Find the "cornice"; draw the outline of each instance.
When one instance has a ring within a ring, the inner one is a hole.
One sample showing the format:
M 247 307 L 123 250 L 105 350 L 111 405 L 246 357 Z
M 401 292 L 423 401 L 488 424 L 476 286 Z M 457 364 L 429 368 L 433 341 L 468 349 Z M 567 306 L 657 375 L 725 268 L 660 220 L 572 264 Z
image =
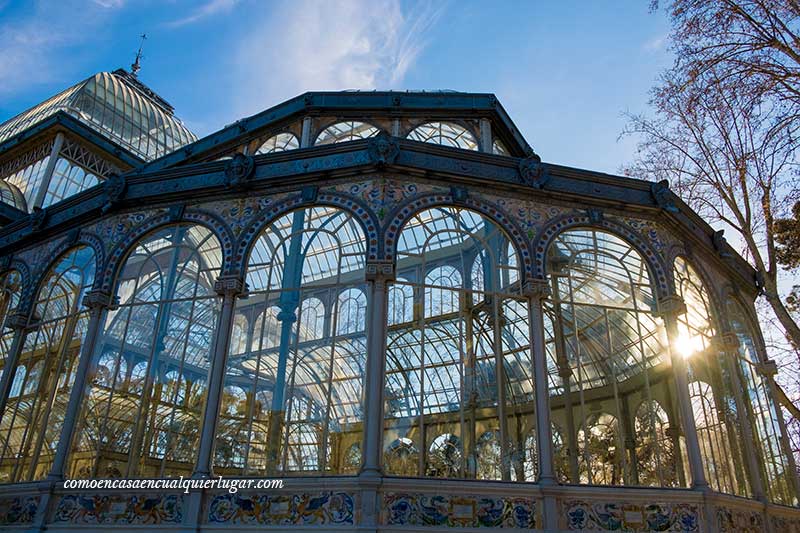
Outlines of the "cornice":
M 749 285 L 754 285 L 754 270 L 732 249 L 723 257 L 715 243 L 713 229 L 675 197 L 676 212 L 664 209 L 651 192 L 651 182 L 544 163 L 541 168 L 550 175 L 542 188 L 525 184 L 519 170 L 522 159 L 457 149 L 390 137 L 397 150 L 390 161 L 378 160 L 371 139 L 255 156 L 253 175 L 247 179 L 250 193 L 298 187 L 309 184 L 378 171 L 403 174 L 414 178 L 498 189 L 504 192 L 569 204 L 579 203 L 626 213 L 633 213 L 662 222 L 684 238 L 692 240 L 720 265 Z M 193 200 L 212 199 L 237 193 L 229 187 L 225 171 L 229 160 L 224 160 L 181 166 L 159 171 L 125 173 L 125 193 L 109 209 L 103 183 L 47 208 L 46 222 L 32 235 L 28 217 L 12 222 L 0 230 L 0 255 L 9 249 L 28 245 L 99 216 L 105 205 L 107 214 L 128 208 L 185 199 L 189 195 Z

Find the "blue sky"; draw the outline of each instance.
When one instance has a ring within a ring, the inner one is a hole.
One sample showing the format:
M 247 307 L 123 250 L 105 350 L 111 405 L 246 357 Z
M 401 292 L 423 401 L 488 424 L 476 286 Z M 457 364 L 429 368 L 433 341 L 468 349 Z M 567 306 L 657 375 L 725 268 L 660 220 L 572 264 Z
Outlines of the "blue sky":
M 140 78 L 175 106 L 177 115 L 201 136 L 307 90 L 366 89 L 449 89 L 495 93 L 530 143 L 545 161 L 615 173 L 633 157 L 634 139 L 617 140 L 624 123 L 623 111 L 646 111 L 649 88 L 671 60 L 667 48 L 668 22 L 664 13 L 650 13 L 643 1 L 484 2 L 470 1 L 433 2 L 389 0 L 318 1 L 314 0 L 270 1 L 241 0 L 161 1 L 109 0 L 16 2 L 0 0 L 0 122 L 98 71 L 130 66 L 142 32 L 148 33 Z

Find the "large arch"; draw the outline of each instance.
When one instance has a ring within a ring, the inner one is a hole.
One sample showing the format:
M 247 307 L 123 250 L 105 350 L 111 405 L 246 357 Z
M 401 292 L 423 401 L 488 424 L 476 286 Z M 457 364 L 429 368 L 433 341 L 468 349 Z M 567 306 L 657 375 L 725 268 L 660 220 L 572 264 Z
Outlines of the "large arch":
M 22 380 L 19 386 L 20 393 L 6 402 L 0 423 L 0 439 L 4 444 L 0 452 L 0 478 L 5 482 L 37 480 L 47 475 L 59 440 L 66 407 L 73 384 L 74 372 L 80 356 L 89 318 L 81 300 L 96 282 L 97 260 L 93 247 L 84 244 L 76 244 L 68 247 L 48 265 L 36 292 L 35 300 L 28 311 L 28 332 L 23 346 L 17 358 L 15 368 L 6 369 L 11 380 Z M 20 444 L 15 450 L 12 443 Z
M 113 289 L 115 279 L 125 259 L 137 242 L 151 232 L 161 227 L 183 222 L 193 223 L 207 227 L 216 237 L 220 241 L 222 253 L 222 265 L 221 274 L 228 274 L 236 271 L 232 270 L 236 264 L 232 256 L 234 248 L 235 238 L 233 233 L 225 222 L 217 216 L 206 211 L 194 209 L 187 209 L 178 216 L 165 212 L 151 217 L 136 225 L 113 249 L 110 253 L 101 278 L 98 283 L 98 288 L 110 293 Z
M 527 279 L 533 276 L 530 246 L 525 238 L 522 230 L 504 210 L 492 203 L 468 196 L 464 199 L 455 199 L 453 191 L 445 193 L 421 195 L 409 200 L 395 208 L 387 219 L 388 221 L 383 227 L 383 257 L 394 261 L 397 247 L 397 240 L 402 229 L 406 223 L 420 211 L 441 206 L 459 206 L 480 213 L 496 224 L 508 235 L 520 257 L 523 277 Z
M 637 234 L 628 227 L 600 217 L 594 217 L 589 214 L 574 213 L 553 219 L 537 233 L 530 246 L 533 251 L 533 267 L 534 277 L 541 279 L 547 277 L 546 260 L 546 255 L 554 238 L 562 232 L 574 228 L 593 227 L 616 235 L 630 244 L 646 261 L 656 288 L 660 297 L 670 294 L 669 278 L 666 267 L 652 247 Z
M 214 288 L 224 260 L 222 245 L 216 233 L 205 225 L 185 221 L 155 225 L 130 246 L 116 274 L 113 294 L 119 301 L 108 313 L 94 350 L 86 392 L 81 407 L 80 425 L 66 467 L 71 477 L 113 477 L 115 471 L 126 477 L 163 477 L 191 474 L 199 437 L 199 422 L 202 418 L 203 400 L 218 321 L 220 298 Z M 101 360 L 107 372 L 97 374 Z M 121 442 L 117 435 L 128 435 Z
M 741 385 L 733 358 L 720 342 L 723 326 L 719 312 L 714 303 L 714 292 L 709 289 L 708 281 L 696 264 L 687 256 L 677 256 L 674 260 L 673 273 L 675 281 L 675 293 L 681 297 L 687 310 L 677 317 L 677 338 L 672 339 L 673 348 L 687 361 L 689 391 L 695 427 L 697 431 L 703 465 L 708 483 L 715 490 L 742 496 L 752 496 L 753 490 L 744 444 L 741 421 L 748 420 L 747 412 L 741 412 L 744 407 L 738 397 Z
M 241 411 L 222 413 L 216 441 L 215 471 L 231 475 L 277 474 L 294 475 L 298 473 L 324 475 L 354 473 L 355 449 L 360 453 L 363 435 L 362 377 L 366 367 L 366 269 L 368 242 L 365 226 L 377 231 L 363 208 L 353 209 L 353 201 L 336 198 L 346 209 L 322 198 L 311 204 L 295 197 L 256 217 L 244 233 L 238 248 L 247 260 L 241 268 L 249 287 L 248 298 L 237 302 L 235 318 L 250 324 L 246 339 L 231 339 L 244 349 L 228 355 L 224 387 L 246 392 Z
M 530 351 L 528 301 L 522 294 L 523 269 L 517 247 L 504 227 L 480 211 L 466 206 L 431 202 L 431 207 L 413 210 L 407 205 L 405 221 L 398 229 L 395 260 L 397 275 L 394 287 L 410 287 L 400 292 L 413 298 L 412 314 L 402 312 L 389 317 L 385 367 L 384 460 L 386 474 L 398 476 L 421 476 L 532 481 L 525 473 L 533 468 L 524 462 L 536 456 L 525 451 L 536 422 L 533 398 L 533 363 Z M 442 455 L 443 438 L 448 442 L 447 453 Z
M 678 453 L 666 460 L 667 448 L 659 437 L 655 416 L 650 416 L 649 425 L 636 424 L 636 407 L 644 401 L 667 406 L 669 427 L 678 427 L 680 419 L 665 327 L 658 314 L 658 289 L 653 279 L 653 270 L 642 253 L 625 238 L 606 228 L 595 225 L 566 223 L 564 228 L 549 238 L 543 268 L 551 290 L 544 304 L 545 345 L 547 360 L 551 417 L 564 431 L 569 460 L 569 478 L 572 483 L 678 487 L 687 485 L 689 471 Z M 602 430 L 594 428 L 601 412 L 614 423 Z M 669 448 L 680 449 L 681 443 L 676 432 Z M 646 457 L 656 457 L 655 469 L 646 463 Z M 644 446 L 655 446 L 654 453 L 647 453 Z
M 304 197 L 302 193 L 289 198 L 255 214 L 249 223 L 242 231 L 236 244 L 232 259 L 234 263 L 233 272 L 242 273 L 246 271 L 249 255 L 255 243 L 263 230 L 276 219 L 292 211 L 302 207 L 317 206 L 325 206 L 334 207 L 351 213 L 360 224 L 367 243 L 366 260 L 375 260 L 379 258 L 379 231 L 380 225 L 374 213 L 361 201 L 355 198 L 345 195 L 326 192 L 319 192 L 313 202 Z

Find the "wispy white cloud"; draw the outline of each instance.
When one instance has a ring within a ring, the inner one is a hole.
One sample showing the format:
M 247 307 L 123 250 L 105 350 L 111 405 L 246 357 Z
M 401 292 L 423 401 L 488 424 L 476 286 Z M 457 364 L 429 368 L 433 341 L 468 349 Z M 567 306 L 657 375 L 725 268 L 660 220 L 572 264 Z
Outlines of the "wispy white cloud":
M 236 50 L 235 110 L 241 116 L 259 111 L 284 99 L 309 90 L 374 89 L 397 88 L 428 43 L 428 36 L 446 8 L 446 3 L 420 2 L 411 6 L 396 0 L 352 0 L 340 2 L 328 2 L 316 0 L 290 0 L 264 13 L 264 24 L 254 23 Z
M 96 31 L 113 11 L 100 6 L 100 2 L 87 5 L 67 1 L 37 3 L 33 9 L 14 16 L 0 18 L 0 96 L 17 94 L 34 86 L 62 79 L 65 73 L 74 70 L 78 59 L 71 55 L 75 46 L 85 41 L 89 36 L 96 35 Z M 103 0 L 110 4 L 122 4 L 116 0 Z
M 644 52 L 651 53 L 655 53 L 664 50 L 667 44 L 668 40 L 668 34 L 662 34 L 654 37 L 644 42 L 641 47 Z
M 101 7 L 108 9 L 115 9 L 123 7 L 125 3 L 125 0 L 93 0 L 95 4 L 99 5 Z
M 178 27 L 188 25 L 196 22 L 211 16 L 228 12 L 237 4 L 239 0 L 210 0 L 195 9 L 187 16 L 165 23 L 169 27 Z

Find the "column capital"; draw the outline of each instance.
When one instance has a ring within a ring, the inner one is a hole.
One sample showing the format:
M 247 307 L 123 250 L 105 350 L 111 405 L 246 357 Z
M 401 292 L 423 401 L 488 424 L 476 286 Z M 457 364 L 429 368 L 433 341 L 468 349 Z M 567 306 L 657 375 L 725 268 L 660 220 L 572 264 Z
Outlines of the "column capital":
M 247 285 L 240 276 L 234 275 L 220 275 L 214 283 L 214 291 L 219 295 L 224 297 L 226 296 L 230 296 L 234 297 L 245 293 Z
M 768 359 L 758 365 L 758 370 L 761 375 L 767 377 L 773 377 L 777 374 L 778 370 L 778 366 L 775 360 Z
M 529 278 L 524 281 L 522 285 L 522 292 L 525 296 L 539 300 L 546 299 L 551 295 L 551 290 L 549 281 L 547 279 L 539 278 Z
M 370 260 L 366 262 L 365 273 L 366 281 L 376 281 L 380 280 L 387 281 L 394 281 L 396 276 L 394 262 L 391 260 Z
M 717 335 L 713 340 L 717 345 L 719 349 L 726 351 L 734 352 L 738 350 L 740 346 L 740 342 L 738 336 L 735 332 L 730 331 L 726 331 Z
M 677 316 L 685 314 L 687 310 L 686 305 L 682 297 L 675 294 L 664 296 L 658 299 L 658 308 L 659 312 L 662 316 L 667 315 Z
M 118 303 L 117 298 L 108 292 L 100 289 L 96 289 L 90 291 L 85 294 L 82 303 L 83 305 L 91 310 L 95 310 L 111 308 L 115 307 Z
M 17 330 L 25 328 L 28 324 L 28 319 L 27 315 L 19 311 L 15 311 L 9 314 L 5 320 L 4 326 L 12 329 Z

